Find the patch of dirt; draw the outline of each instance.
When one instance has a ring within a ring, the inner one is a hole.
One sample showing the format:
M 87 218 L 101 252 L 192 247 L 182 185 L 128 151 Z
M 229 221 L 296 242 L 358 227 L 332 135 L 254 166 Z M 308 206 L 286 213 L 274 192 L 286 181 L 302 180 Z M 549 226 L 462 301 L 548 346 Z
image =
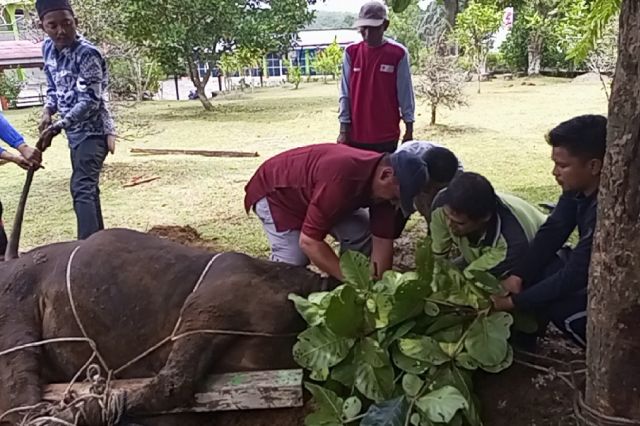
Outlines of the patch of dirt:
M 579 84 L 590 83 L 601 83 L 601 79 L 599 75 L 593 72 L 590 72 L 577 76 L 570 82 Z M 602 78 L 606 83 L 610 83 L 612 79 L 608 75 L 603 75 Z
M 170 226 L 158 225 L 150 229 L 148 233 L 152 235 L 179 243 L 183 245 L 203 249 L 212 252 L 218 252 L 223 251 L 222 249 L 215 239 L 204 239 L 197 230 L 190 226 Z
M 524 354 L 517 354 L 513 366 L 498 375 L 486 374 L 478 374 L 475 380 L 475 390 L 480 399 L 483 419 L 486 425 L 495 426 L 563 426 L 576 424 L 573 414 L 573 402 L 575 394 L 572 388 L 554 373 L 569 373 L 572 368 L 567 364 L 572 361 L 579 364 L 585 357 L 584 352 L 561 335 L 560 331 L 550 327 L 545 338 L 541 339 L 538 349 L 539 358 Z M 582 386 L 581 380 L 585 377 L 576 374 L 577 385 Z M 535 365 L 548 370 L 547 372 L 536 370 L 530 365 Z M 571 376 L 567 374 L 566 378 L 571 382 Z M 529 366 L 521 364 L 523 362 L 530 364 Z

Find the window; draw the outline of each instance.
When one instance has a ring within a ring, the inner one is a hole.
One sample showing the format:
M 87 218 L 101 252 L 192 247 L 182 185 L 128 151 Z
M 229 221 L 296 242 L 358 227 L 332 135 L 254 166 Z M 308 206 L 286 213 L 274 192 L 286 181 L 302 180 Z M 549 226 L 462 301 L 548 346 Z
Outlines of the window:
M 282 75 L 282 61 L 280 55 L 276 53 L 271 53 L 267 55 L 267 77 L 276 77 Z

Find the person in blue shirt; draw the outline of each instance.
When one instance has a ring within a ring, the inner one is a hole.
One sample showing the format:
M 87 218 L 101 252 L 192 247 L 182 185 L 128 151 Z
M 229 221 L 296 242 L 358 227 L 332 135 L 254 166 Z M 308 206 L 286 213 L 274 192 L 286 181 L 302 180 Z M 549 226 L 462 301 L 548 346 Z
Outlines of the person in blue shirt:
M 17 150 L 19 154 L 14 154 L 6 150 L 0 145 L 0 160 L 12 162 L 26 170 L 33 167 L 39 168 L 41 160 L 41 152 L 35 148 L 31 147 L 25 142 L 24 138 L 9 122 L 2 113 L 0 115 L 0 139 L 7 143 L 11 147 Z M 0 200 L 0 260 L 2 260 L 7 246 L 7 237 L 4 229 L 3 218 L 3 206 Z
M 547 136 L 548 143 L 552 146 L 553 174 L 563 192 L 553 212 L 538 231 L 528 251 L 523 255 L 520 263 L 502 283 L 509 296 L 494 298 L 494 305 L 499 311 L 516 309 L 535 313 L 542 325 L 549 321 L 582 347 L 586 346 L 587 302 L 587 290 L 594 232 L 596 228 L 598 191 L 606 147 L 607 119 L 599 114 L 576 117 L 557 126 Z M 579 239 L 572 251 L 563 247 L 577 227 Z
M 14 163 L 24 169 L 28 169 L 32 167 L 39 167 L 42 158 L 40 151 L 35 148 L 31 147 L 25 142 L 24 138 L 8 121 L 3 114 L 0 114 L 0 138 L 10 146 L 18 151 L 20 155 L 13 154 L 0 146 L 0 159 Z
M 99 178 L 108 150 L 113 152 L 114 144 L 115 127 L 104 97 L 108 83 L 108 75 L 106 62 L 97 48 L 77 33 L 77 20 L 68 0 L 37 0 L 36 5 L 42 28 L 48 36 L 43 45 L 44 69 L 48 82 L 47 98 L 40 126 L 41 136 L 50 136 L 65 130 L 71 152 L 72 171 L 71 182 L 71 192 L 77 219 L 78 239 L 84 239 L 104 228 L 100 201 Z

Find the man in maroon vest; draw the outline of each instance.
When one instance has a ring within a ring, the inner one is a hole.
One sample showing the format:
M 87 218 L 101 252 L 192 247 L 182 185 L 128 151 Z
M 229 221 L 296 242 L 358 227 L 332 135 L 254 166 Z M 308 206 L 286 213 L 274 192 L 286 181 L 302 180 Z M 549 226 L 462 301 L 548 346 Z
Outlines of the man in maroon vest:
M 385 5 L 377 1 L 367 2 L 361 9 L 356 24 L 365 41 L 348 46 L 344 54 L 342 78 L 340 89 L 340 110 L 339 114 L 340 128 L 339 142 L 358 148 L 379 152 L 395 152 L 400 136 L 400 120 L 405 121 L 406 131 L 403 137 L 403 141 L 413 140 L 413 128 L 415 108 L 415 98 L 412 84 L 408 50 L 400 44 L 383 36 L 389 25 L 388 13 Z

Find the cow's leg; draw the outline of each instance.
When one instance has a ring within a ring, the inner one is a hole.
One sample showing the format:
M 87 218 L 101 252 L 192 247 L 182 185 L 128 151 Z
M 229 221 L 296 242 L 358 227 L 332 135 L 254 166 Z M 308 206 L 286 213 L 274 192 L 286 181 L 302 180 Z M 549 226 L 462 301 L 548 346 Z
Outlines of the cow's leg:
M 140 414 L 150 414 L 168 411 L 191 402 L 195 393 L 197 385 L 203 380 L 210 369 L 215 356 L 223 353 L 225 348 L 231 345 L 235 338 L 229 337 L 207 335 L 203 334 L 186 337 L 175 342 L 166 364 L 149 385 L 127 396 L 127 411 L 134 416 Z
M 40 364 L 39 366 L 41 348 L 33 347 L 8 354 L 0 357 L 0 415 L 13 408 L 33 405 L 41 402 Z M 40 337 L 39 327 L 35 320 L 35 315 L 30 315 L 23 305 L 0 307 L 0 352 L 38 341 Z M 5 417 L 0 423 L 12 424 L 20 419 L 20 413 Z

